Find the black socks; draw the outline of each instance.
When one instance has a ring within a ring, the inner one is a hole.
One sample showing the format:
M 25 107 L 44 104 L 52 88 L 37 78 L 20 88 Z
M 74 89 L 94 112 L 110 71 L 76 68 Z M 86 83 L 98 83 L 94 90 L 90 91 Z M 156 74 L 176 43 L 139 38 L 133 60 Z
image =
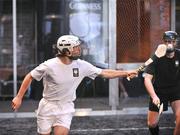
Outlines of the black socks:
M 150 130 L 151 135 L 159 135 L 159 126 L 157 125 L 158 126 L 151 128 L 153 127 L 149 127 L 149 132 Z

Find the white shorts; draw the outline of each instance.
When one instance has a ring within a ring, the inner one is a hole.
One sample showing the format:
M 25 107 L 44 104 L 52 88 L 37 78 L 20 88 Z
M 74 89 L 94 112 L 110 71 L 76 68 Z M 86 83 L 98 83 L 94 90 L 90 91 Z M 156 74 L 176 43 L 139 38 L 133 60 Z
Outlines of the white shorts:
M 39 105 L 37 112 L 37 132 L 41 134 L 47 134 L 51 132 L 51 128 L 55 126 L 62 126 L 66 128 L 70 129 L 71 122 L 73 115 L 75 111 L 74 107 L 74 103 L 72 102 L 63 103 L 59 101 L 47 101 L 47 100 L 43 98 L 40 102 Z

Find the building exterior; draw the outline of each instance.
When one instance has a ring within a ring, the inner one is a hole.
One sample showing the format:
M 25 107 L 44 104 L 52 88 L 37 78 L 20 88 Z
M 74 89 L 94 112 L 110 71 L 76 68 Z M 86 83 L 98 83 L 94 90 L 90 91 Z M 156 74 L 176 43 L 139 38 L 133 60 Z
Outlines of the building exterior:
M 25 74 L 40 63 L 50 58 L 54 57 L 53 47 L 59 36 L 66 34 L 73 34 L 80 37 L 84 41 L 83 45 L 82 58 L 90 62 L 99 67 L 105 68 L 122 69 L 131 69 L 136 68 L 147 59 L 155 49 L 157 45 L 161 43 L 161 37 L 163 32 L 167 30 L 176 30 L 180 35 L 180 2 L 177 0 L 98 0 L 0 0 L 0 78 L 1 82 L 0 93 L 0 97 L 6 97 L 13 96 L 17 91 Z M 123 79 L 118 80 L 118 79 L 109 80 L 98 78 L 93 83 L 90 79 L 85 78 L 77 91 L 78 97 L 109 97 L 109 105 L 115 108 L 118 106 L 120 92 L 119 91 L 119 83 L 125 83 L 125 88 L 130 91 L 127 93 L 132 93 L 132 84 L 143 83 L 136 79 L 130 83 Z M 41 97 L 42 87 L 42 82 L 34 82 L 26 95 L 29 98 L 38 99 Z M 143 87 L 142 84 L 138 87 Z M 139 91 L 134 91 L 135 93 Z

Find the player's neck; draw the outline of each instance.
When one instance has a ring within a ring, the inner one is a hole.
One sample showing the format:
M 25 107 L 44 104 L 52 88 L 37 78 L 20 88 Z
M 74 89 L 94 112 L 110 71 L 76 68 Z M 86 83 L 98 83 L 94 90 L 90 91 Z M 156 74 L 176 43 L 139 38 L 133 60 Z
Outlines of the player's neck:
M 61 61 L 62 63 L 68 65 L 72 63 L 72 60 L 67 57 L 58 57 Z

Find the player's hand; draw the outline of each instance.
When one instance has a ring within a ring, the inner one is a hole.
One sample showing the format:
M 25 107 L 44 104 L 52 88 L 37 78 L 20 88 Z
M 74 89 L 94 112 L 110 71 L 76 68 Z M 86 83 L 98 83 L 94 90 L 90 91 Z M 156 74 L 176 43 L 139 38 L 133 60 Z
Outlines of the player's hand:
M 127 72 L 128 76 L 133 75 L 137 75 L 138 73 L 138 71 L 136 70 L 128 70 Z
M 127 73 L 127 77 L 129 81 L 131 79 L 138 76 L 138 71 L 136 70 L 128 70 Z
M 13 110 L 17 110 L 21 105 L 22 101 L 22 98 L 21 98 L 17 96 L 13 98 L 15 99 L 12 100 L 11 106 Z
M 160 100 L 158 96 L 156 96 L 152 97 L 152 99 L 153 105 L 154 103 L 157 107 L 159 103 L 160 105 Z

